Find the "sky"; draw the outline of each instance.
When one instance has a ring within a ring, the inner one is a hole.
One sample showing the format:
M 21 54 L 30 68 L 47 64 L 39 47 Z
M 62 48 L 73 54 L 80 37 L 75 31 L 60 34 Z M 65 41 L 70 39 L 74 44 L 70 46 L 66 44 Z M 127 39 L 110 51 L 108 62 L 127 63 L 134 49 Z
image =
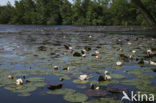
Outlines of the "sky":
M 0 5 L 5 5 L 9 2 L 8 1 L 13 5 L 15 0 L 0 0 Z M 72 2 L 72 0 L 68 0 L 71 2 Z M 17 1 L 18 1 L 19 0 L 17 0 Z

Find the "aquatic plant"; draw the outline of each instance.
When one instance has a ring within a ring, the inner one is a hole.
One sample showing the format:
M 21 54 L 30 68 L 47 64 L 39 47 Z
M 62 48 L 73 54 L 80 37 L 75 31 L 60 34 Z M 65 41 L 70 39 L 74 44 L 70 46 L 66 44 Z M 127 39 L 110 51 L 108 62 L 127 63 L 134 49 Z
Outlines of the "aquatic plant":
M 66 101 L 73 102 L 83 102 L 87 101 L 88 97 L 84 94 L 80 93 L 69 93 L 65 94 L 64 98 Z
M 88 80 L 84 80 L 76 79 L 72 81 L 74 82 L 72 83 L 81 84 L 85 84 L 90 82 Z
M 47 94 L 55 95 L 59 95 L 72 94 L 76 91 L 72 89 L 66 89 L 68 88 L 64 89 L 59 89 L 52 91 L 47 91 Z

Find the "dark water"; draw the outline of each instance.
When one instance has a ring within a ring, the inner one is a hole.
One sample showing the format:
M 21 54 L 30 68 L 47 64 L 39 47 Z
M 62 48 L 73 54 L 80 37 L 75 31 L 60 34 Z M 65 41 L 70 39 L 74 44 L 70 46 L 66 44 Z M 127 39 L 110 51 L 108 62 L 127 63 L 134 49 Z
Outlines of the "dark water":
M 98 27 L 82 26 L 84 27 L 76 26 L 24 26 L 4 25 L 0 25 L 0 77 L 5 79 L 0 80 L 0 85 L 2 85 L 0 88 L 0 103 L 41 103 L 45 102 L 46 103 L 56 102 L 57 103 L 67 103 L 70 101 L 64 100 L 64 95 L 51 95 L 46 93 L 52 90 L 49 90 L 46 85 L 39 87 L 35 90 L 30 92 L 31 96 L 19 96 L 19 92 L 14 92 L 11 90 L 5 89 L 5 87 L 14 85 L 15 81 L 8 84 L 4 81 L 7 77 L 12 71 L 16 71 L 23 70 L 23 72 L 20 72 L 16 78 L 22 78 L 25 72 L 30 72 L 26 77 L 26 79 L 32 77 L 40 77 L 45 78 L 44 82 L 47 84 L 53 84 L 60 83 L 59 78 L 61 77 L 65 78 L 62 89 L 71 89 L 76 90 L 76 92 L 84 94 L 89 88 L 89 84 L 92 83 L 101 88 L 99 89 L 107 92 L 107 96 L 88 96 L 87 102 L 93 100 L 100 100 L 100 98 L 114 98 L 120 101 L 123 95 L 122 93 L 110 93 L 106 88 L 111 87 L 122 89 L 126 89 L 127 92 L 134 91 L 134 92 L 141 91 L 156 94 L 156 74 L 152 70 L 156 68 L 156 65 L 144 64 L 139 64 L 138 61 L 144 60 L 156 62 L 156 55 L 149 59 L 146 55 L 146 51 L 149 49 L 152 49 L 153 53 L 156 54 L 156 38 L 152 36 L 155 35 L 155 32 L 150 30 L 144 30 L 147 28 L 141 27 Z M 108 70 L 112 74 L 116 74 L 117 76 L 112 77 L 112 81 L 116 82 L 118 83 L 108 83 L 108 85 L 101 85 L 96 82 L 98 80 L 98 76 L 103 75 L 105 70 Z M 78 79 L 80 74 L 86 74 L 91 77 L 88 83 L 83 84 L 72 82 Z M 74 52 L 81 52 L 82 49 L 86 47 L 86 46 L 91 48 L 91 51 L 87 51 L 87 55 L 85 58 L 81 57 L 73 57 Z M 119 56 L 122 54 L 128 56 L 132 54 L 132 50 L 137 51 L 132 60 L 129 59 L 128 61 Z M 122 83 L 126 80 L 131 80 L 136 78 L 141 83 L 136 83 L 135 85 L 131 85 L 132 82 L 127 82 L 130 84 Z M 70 44 L 73 48 L 74 51 L 66 50 L 64 47 L 65 44 Z M 92 55 L 96 51 L 100 51 L 99 58 L 97 59 Z M 57 72 L 53 70 L 53 66 L 59 65 L 59 71 Z M 116 66 L 116 61 L 122 61 L 123 65 L 121 66 Z M 69 66 L 70 70 L 64 73 L 63 68 Z M 46 50 L 40 50 L 37 48 L 41 46 L 46 47 Z M 35 70 L 44 71 L 44 73 L 39 74 L 35 71 L 30 70 Z M 93 101 L 93 103 L 98 103 L 98 101 Z M 122 47 L 122 51 L 118 50 Z M 128 73 L 123 72 L 128 70 Z M 85 88 L 78 88 L 83 86 Z M 46 74 L 47 71 L 51 72 Z M 36 73 L 35 75 L 30 73 Z M 4 77 L 3 74 L 7 74 Z M 122 78 L 119 76 L 125 76 Z M 124 101 L 126 103 L 129 101 Z M 112 101 L 108 101 L 111 103 Z

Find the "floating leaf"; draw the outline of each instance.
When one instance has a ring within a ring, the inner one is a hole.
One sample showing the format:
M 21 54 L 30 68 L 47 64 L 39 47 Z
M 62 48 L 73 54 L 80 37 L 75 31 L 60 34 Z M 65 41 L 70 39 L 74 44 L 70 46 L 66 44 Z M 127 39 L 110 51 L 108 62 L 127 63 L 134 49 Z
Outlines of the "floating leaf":
M 31 96 L 31 94 L 29 93 L 20 93 L 22 94 L 18 94 L 18 96 Z
M 46 70 L 34 69 L 35 70 L 30 70 L 30 74 L 33 75 L 48 75 L 52 73 L 52 70 Z
M 156 93 L 156 87 L 155 86 L 151 86 L 144 84 L 140 85 L 137 85 L 136 88 L 138 88 L 140 90 L 145 92 Z
M 8 90 L 9 90 L 16 93 L 16 92 L 19 93 L 23 93 L 27 92 L 25 93 L 35 91 L 37 88 L 32 85 L 28 84 L 29 85 L 23 85 L 19 86 L 15 85 L 9 85 L 4 88 Z
M 126 78 L 124 75 L 118 74 L 111 74 L 110 76 L 113 78 L 117 79 L 121 79 Z
M 47 94 L 53 94 L 51 95 L 59 94 L 63 94 L 64 95 L 70 93 L 71 94 L 75 92 L 75 90 L 71 89 L 59 89 L 52 91 L 48 91 Z
M 122 84 L 126 85 L 130 85 L 139 86 L 137 85 L 142 86 L 143 84 L 147 85 L 150 85 L 152 82 L 148 80 L 136 79 L 131 79 L 129 80 L 125 80 L 121 81 Z
M 142 75 L 142 71 L 139 69 L 134 69 L 130 71 L 129 70 L 128 74 L 137 75 Z
M 137 75 L 137 78 L 142 79 L 151 79 L 156 78 L 156 76 L 144 74 L 140 75 Z
M 86 91 L 83 93 L 89 96 L 97 96 L 95 97 L 101 96 L 99 97 L 104 96 L 106 96 L 107 92 L 103 90 L 94 90 L 90 89 Z
M 40 82 L 44 81 L 44 78 L 42 77 L 32 77 L 27 79 L 25 79 L 31 82 Z
M 128 91 L 126 89 L 122 89 L 114 87 L 108 87 L 107 90 L 108 91 L 112 93 L 121 93 L 123 91 Z
M 85 89 L 86 87 L 86 85 L 78 85 L 77 88 L 81 89 Z
M 109 81 L 100 81 L 102 82 L 94 81 L 90 81 L 90 83 L 99 85 L 100 86 L 106 86 L 110 84 L 118 84 L 120 82 L 116 80 L 111 80 Z
M 79 93 L 75 93 L 71 94 L 73 93 L 69 93 L 65 95 L 64 98 L 66 101 L 73 102 L 85 102 L 88 98 L 85 94 Z
M 79 84 L 85 84 L 89 82 L 88 80 L 83 80 L 77 79 L 73 81 L 74 83 Z

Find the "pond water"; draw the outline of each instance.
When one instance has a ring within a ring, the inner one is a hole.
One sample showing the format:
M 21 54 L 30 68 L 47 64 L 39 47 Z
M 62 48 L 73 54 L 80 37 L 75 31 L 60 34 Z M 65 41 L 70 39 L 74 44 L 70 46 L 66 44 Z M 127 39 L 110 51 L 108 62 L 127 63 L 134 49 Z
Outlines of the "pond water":
M 149 94 L 154 94 L 156 100 L 156 65 L 153 63 L 156 63 L 156 33 L 144 27 L 109 27 L 73 26 L 26 26 L 4 25 L 0 25 L 0 102 L 3 103 L 44 103 L 52 103 L 50 102 L 61 103 L 79 102 L 90 103 L 133 103 L 127 100 L 120 101 L 123 95 L 122 91 L 125 91 L 130 97 L 131 91 Z M 108 81 L 98 81 L 99 76 L 105 76 L 104 71 L 108 71 L 112 79 Z M 23 85 L 17 86 L 15 80 L 19 78 L 23 79 Z M 82 81 L 78 78 L 84 74 L 88 76 L 87 80 Z M 90 84 L 93 84 L 95 88 L 99 86 L 99 90 L 90 90 Z M 85 49 L 86 50 L 85 57 L 83 57 L 81 52 Z M 150 56 L 147 55 L 147 50 L 151 50 L 152 52 Z M 122 62 L 122 65 L 115 65 L 118 61 Z M 8 79 L 8 75 L 15 77 L 12 79 Z M 58 66 L 58 70 L 53 69 L 54 66 Z M 72 47 L 72 50 L 68 50 L 68 47 Z M 70 70 L 63 70 L 67 68 L 68 66 Z M 61 81 L 60 78 L 65 80 Z

